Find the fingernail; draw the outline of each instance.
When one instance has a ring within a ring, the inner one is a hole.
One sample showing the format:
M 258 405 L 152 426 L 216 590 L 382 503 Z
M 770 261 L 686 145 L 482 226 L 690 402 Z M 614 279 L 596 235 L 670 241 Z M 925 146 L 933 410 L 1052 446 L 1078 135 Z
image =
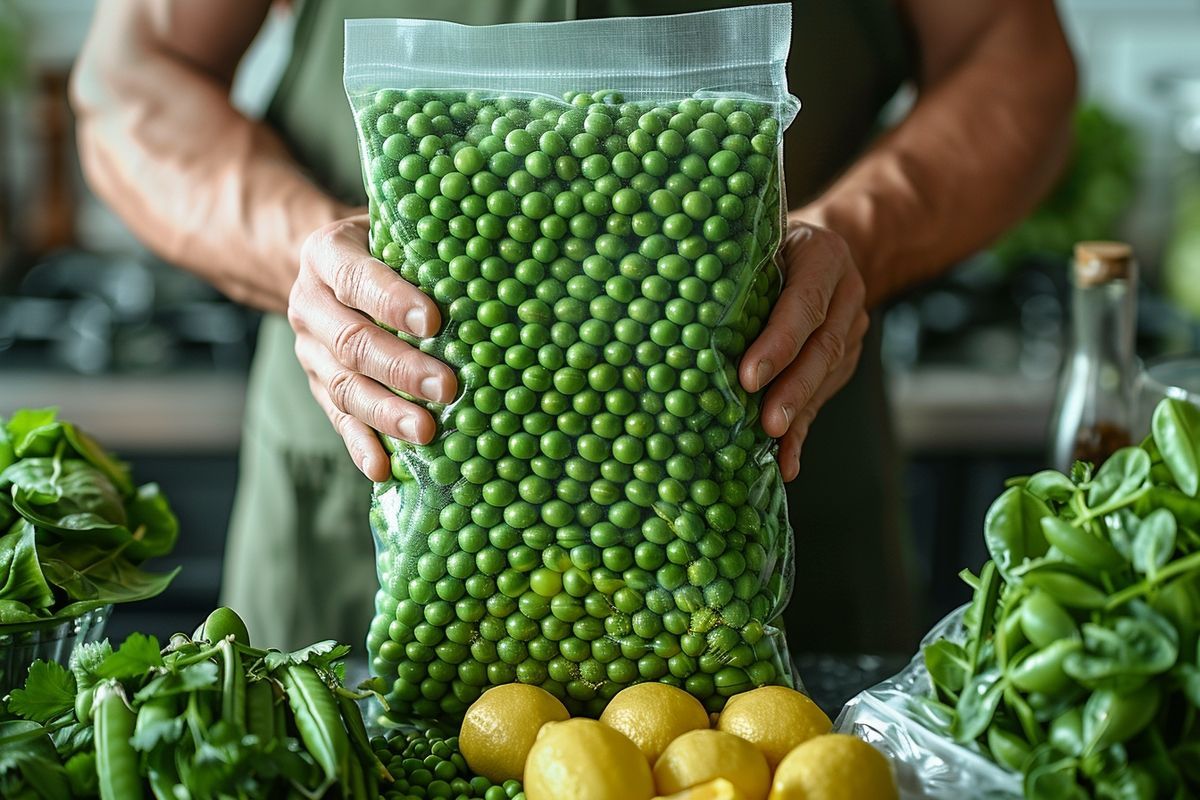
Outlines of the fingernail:
M 415 419 L 410 416 L 404 416 L 398 422 L 397 427 L 401 438 L 407 441 L 414 441 L 417 436 L 417 424 Z
M 427 318 L 424 310 L 420 308 L 413 308 L 408 311 L 405 317 L 405 323 L 410 333 L 420 336 L 425 335 L 426 331 Z
M 429 376 L 420 381 L 419 388 L 421 396 L 429 400 L 440 402 L 443 397 L 441 380 L 435 376 Z
M 769 359 L 765 359 L 759 362 L 757 370 L 757 382 L 756 391 L 763 388 L 770 378 L 774 371 L 773 363 Z

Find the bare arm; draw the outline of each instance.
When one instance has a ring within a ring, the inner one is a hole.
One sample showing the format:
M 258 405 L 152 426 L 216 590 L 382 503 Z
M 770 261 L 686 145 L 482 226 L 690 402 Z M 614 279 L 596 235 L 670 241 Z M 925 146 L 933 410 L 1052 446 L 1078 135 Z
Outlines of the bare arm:
M 1069 149 L 1071 108 L 1075 90 L 1075 68 L 1051 0 L 979 0 L 965 4 L 937 0 L 902 0 L 918 41 L 920 56 L 920 96 L 910 115 L 863 156 L 815 202 L 791 213 L 788 239 L 783 245 L 785 285 L 765 331 L 745 353 L 739 375 L 747 391 L 769 385 L 762 412 L 764 430 L 781 440 L 779 460 L 785 480 L 798 475 L 801 445 L 820 407 L 851 378 L 857 363 L 867 325 L 867 310 L 919 282 L 933 277 L 960 258 L 987 243 L 1030 210 L 1056 177 Z
M 148 246 L 168 260 L 200 275 L 234 300 L 266 310 L 282 312 L 299 267 L 303 240 L 314 230 L 350 212 L 311 183 L 271 129 L 238 113 L 230 104 L 229 91 L 235 67 L 264 20 L 270 0 L 207 0 L 201 4 L 168 0 L 103 0 L 97 7 L 92 26 L 72 77 L 72 101 L 78 117 L 78 140 L 85 174 L 90 184 Z
M 940 272 L 948 265 L 986 244 L 1026 214 L 1050 187 L 1063 164 L 1070 147 L 1070 115 L 1076 85 L 1073 61 L 1051 0 L 1010 0 L 956 4 L 933 0 L 903 0 L 920 46 L 920 96 L 909 118 L 882 139 L 817 201 L 796 216 L 832 229 L 845 238 L 866 282 L 868 308 Z

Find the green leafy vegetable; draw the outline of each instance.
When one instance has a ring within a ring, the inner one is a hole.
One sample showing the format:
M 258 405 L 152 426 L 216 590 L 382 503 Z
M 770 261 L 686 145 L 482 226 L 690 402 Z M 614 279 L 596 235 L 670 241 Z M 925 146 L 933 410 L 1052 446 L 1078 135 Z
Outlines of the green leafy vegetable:
M 8 707 L 11 712 L 37 722 L 45 723 L 56 717 L 73 709 L 76 689 L 76 683 L 70 672 L 59 664 L 53 662 L 37 661 L 31 666 L 25 686 L 12 692 L 8 702 Z

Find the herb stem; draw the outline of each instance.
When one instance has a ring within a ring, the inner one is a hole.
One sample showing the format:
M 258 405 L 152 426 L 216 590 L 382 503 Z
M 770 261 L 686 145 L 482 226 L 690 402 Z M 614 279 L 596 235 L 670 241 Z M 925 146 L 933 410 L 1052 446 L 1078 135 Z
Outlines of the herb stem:
M 1105 611 L 1112 611 L 1127 602 L 1143 595 L 1155 588 L 1160 584 L 1178 575 L 1200 568 L 1200 552 L 1196 552 L 1169 564 L 1160 570 L 1153 579 L 1147 579 L 1126 588 L 1111 597 L 1105 607 Z

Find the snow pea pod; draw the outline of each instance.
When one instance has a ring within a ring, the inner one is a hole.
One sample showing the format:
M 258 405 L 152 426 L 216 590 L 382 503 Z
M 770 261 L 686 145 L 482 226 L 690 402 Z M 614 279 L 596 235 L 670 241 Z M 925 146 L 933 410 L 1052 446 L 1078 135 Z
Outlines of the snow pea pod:
M 1147 726 L 1157 713 L 1161 698 L 1161 691 L 1158 685 L 1149 683 L 1132 692 L 1124 693 L 1103 689 L 1093 692 L 1084 706 L 1082 714 L 1082 731 L 1085 744 L 1084 755 L 1101 752 L 1114 745 L 1127 742 Z
M 1010 670 L 1009 677 L 1012 684 L 1024 691 L 1052 694 L 1062 691 L 1071 681 L 1064 669 L 1064 662 L 1069 654 L 1078 650 L 1081 646 L 1079 639 L 1061 639 L 1044 648 L 1036 651 L 1021 660 Z
M 275 736 L 274 690 L 269 680 L 261 679 L 250 682 L 246 688 L 245 703 L 246 710 L 245 717 L 245 726 L 248 733 L 257 737 L 262 742 L 272 741 Z
M 1102 609 L 1108 601 L 1108 595 L 1100 589 L 1083 579 L 1069 573 L 1058 570 L 1044 568 L 1027 572 L 1021 579 L 1028 585 L 1042 590 L 1064 606 L 1085 609 Z
M 1106 571 L 1122 568 L 1126 562 L 1119 552 L 1107 541 L 1058 517 L 1048 516 L 1040 521 L 1047 541 L 1071 561 L 1089 570 Z
M 235 648 L 232 638 L 223 638 L 218 646 L 221 655 L 222 667 L 222 715 L 225 720 L 239 729 L 243 728 L 246 717 L 246 691 L 245 674 L 240 655 Z
M 1038 647 L 1047 647 L 1060 639 L 1078 637 L 1078 627 L 1069 613 L 1046 592 L 1038 590 L 1031 593 L 1021 604 L 1019 614 L 1021 627 L 1027 639 Z
M 278 676 L 283 686 L 294 715 L 296 727 L 305 746 L 321 768 L 328 782 L 336 782 L 340 767 L 346 762 L 350 744 L 337 705 L 329 688 L 314 668 L 307 664 L 291 664 L 280 669 Z
M 97 686 L 94 703 L 95 736 L 99 793 L 102 800 L 140 800 L 144 795 L 137 765 L 137 754 L 130 742 L 135 730 L 135 714 L 128 706 L 119 682 L 109 681 Z

